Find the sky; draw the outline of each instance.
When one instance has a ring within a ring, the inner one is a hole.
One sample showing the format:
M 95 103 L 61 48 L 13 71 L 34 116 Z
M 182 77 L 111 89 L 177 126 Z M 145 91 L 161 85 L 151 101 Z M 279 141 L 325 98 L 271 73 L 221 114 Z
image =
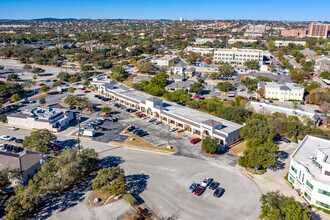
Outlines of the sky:
M 265 20 L 315 21 L 330 21 L 330 0 L 275 0 L 271 1 L 267 0 L 238 0 L 234 1 L 230 0 L 136 0 L 35 0 L 0 0 L 0 19 L 24 19 L 47 18 L 79 18 L 102 19 L 172 19 L 177 20 L 181 17 L 187 20 L 204 19 L 242 19 Z

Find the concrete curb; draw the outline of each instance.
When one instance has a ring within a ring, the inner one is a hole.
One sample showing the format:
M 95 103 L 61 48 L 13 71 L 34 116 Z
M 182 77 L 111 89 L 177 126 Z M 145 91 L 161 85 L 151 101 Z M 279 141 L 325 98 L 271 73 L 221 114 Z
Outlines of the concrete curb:
M 141 147 L 139 147 L 131 145 L 124 144 L 117 142 L 111 142 L 107 143 L 110 145 L 114 145 L 116 146 L 130 148 L 140 150 L 152 152 L 154 152 L 166 154 L 172 155 L 176 152 L 169 152 L 161 150 L 153 149 L 149 149 Z

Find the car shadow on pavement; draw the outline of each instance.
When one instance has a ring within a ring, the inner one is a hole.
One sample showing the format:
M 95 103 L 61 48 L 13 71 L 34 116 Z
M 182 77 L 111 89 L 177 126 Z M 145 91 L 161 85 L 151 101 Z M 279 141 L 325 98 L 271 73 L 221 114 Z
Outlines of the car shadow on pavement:
M 149 179 L 149 175 L 148 175 L 141 173 L 142 174 L 138 174 L 130 175 L 126 176 L 126 183 L 127 187 L 131 192 L 137 199 L 140 204 L 144 203 L 144 200 L 139 196 L 147 187 L 147 180 Z
M 126 161 L 121 157 L 117 156 L 108 156 L 106 157 L 101 159 L 100 162 L 102 164 L 103 168 L 113 167 L 117 167 L 118 166 L 122 163 Z

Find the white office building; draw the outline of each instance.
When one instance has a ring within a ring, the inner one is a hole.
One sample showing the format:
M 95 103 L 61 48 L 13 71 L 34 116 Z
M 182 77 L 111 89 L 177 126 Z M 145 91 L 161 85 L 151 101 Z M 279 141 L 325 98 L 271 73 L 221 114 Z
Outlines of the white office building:
M 247 43 L 251 44 L 255 42 L 257 42 L 257 40 L 253 39 L 248 39 L 242 38 L 244 39 L 237 39 L 233 38 L 228 40 L 228 44 L 234 44 L 238 42 Z
M 301 192 L 302 196 L 308 203 L 330 210 L 330 141 L 323 139 L 311 136 L 306 136 L 299 146 L 292 155 L 291 158 L 289 173 L 288 178 L 289 182 L 291 182 L 295 189 Z
M 269 53 L 266 52 L 261 50 L 255 49 L 243 49 L 234 48 L 230 49 L 218 49 L 214 51 L 214 57 L 213 61 L 217 63 L 228 63 L 234 65 L 243 65 L 245 61 L 250 61 L 254 60 L 260 62 L 258 63 L 262 65 L 264 56 L 269 56 Z
M 214 48 L 208 48 L 192 47 L 186 47 L 186 49 L 185 50 L 189 52 L 190 51 L 196 53 L 200 53 L 201 55 L 212 54 L 214 53 Z
M 187 131 L 194 135 L 199 136 L 202 138 L 208 136 L 215 138 L 219 144 L 229 146 L 241 139 L 239 132 L 242 125 L 208 114 L 174 103 L 166 101 L 160 98 L 144 93 L 107 79 L 101 78 L 93 78 L 91 84 L 98 88 L 99 93 L 116 101 L 123 105 L 136 109 L 165 123 Z
M 177 55 L 165 55 L 165 56 L 151 60 L 151 62 L 157 65 L 162 66 L 168 66 L 170 62 L 171 61 L 180 57 L 176 56 Z
M 274 82 L 259 82 L 258 85 L 258 89 L 264 89 L 265 91 L 265 95 L 264 93 L 265 98 L 272 99 L 277 99 L 280 101 L 297 100 L 302 101 L 304 96 L 304 88 L 302 85 L 295 83 L 284 83 L 282 84 Z
M 274 42 L 276 47 L 278 47 L 285 46 L 283 47 L 290 45 L 288 44 L 300 45 L 304 46 L 306 45 L 306 41 L 287 41 L 279 40 L 275 40 Z

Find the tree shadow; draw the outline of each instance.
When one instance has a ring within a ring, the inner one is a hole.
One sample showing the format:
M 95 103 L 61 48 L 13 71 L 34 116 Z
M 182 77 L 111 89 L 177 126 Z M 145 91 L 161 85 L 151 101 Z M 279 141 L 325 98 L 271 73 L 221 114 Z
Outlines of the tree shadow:
M 64 141 L 63 142 L 63 146 L 66 147 L 66 146 L 72 148 L 78 143 L 77 139 L 68 139 Z
M 101 165 L 102 163 L 103 168 L 113 167 L 117 167 L 118 166 L 122 163 L 126 161 L 121 157 L 115 156 L 109 156 L 102 158 L 100 161 Z
M 149 175 L 148 175 L 141 173 L 142 174 L 138 174 L 130 175 L 126 176 L 126 183 L 127 187 L 134 195 L 139 196 L 147 187 L 147 180 L 149 179 Z
M 179 210 L 172 215 L 166 218 L 166 220 L 174 220 L 181 219 L 180 216 L 181 212 L 180 214 Z
M 285 163 L 283 161 L 288 158 L 289 154 L 287 152 L 283 151 L 279 151 L 279 155 L 277 157 L 275 161 L 275 164 L 269 167 L 271 170 L 276 171 L 280 170 L 285 168 Z
M 310 219 L 317 220 L 321 220 L 322 218 L 320 214 L 316 212 L 319 212 L 317 210 L 313 211 L 310 207 L 310 212 L 312 216 L 312 218 Z
M 45 208 L 40 212 L 38 214 L 38 215 L 31 219 L 46 219 L 50 217 L 56 212 L 62 212 L 77 205 L 78 203 L 82 202 L 85 198 L 86 192 L 92 190 L 92 181 L 95 177 L 96 176 L 92 176 L 85 181 L 80 184 L 76 187 L 65 192 L 54 194 L 42 201 L 43 206 L 39 208 Z

